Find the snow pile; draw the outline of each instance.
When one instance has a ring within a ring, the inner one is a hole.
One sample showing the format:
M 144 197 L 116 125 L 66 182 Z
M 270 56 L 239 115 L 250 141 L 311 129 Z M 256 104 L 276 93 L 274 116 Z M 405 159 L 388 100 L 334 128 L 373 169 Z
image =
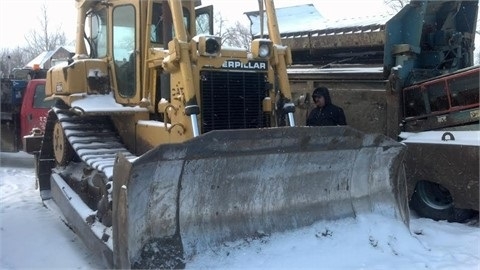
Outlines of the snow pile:
M 79 98 L 72 102 L 71 107 L 75 110 L 79 110 L 82 112 L 139 112 L 143 111 L 146 112 L 147 110 L 146 108 L 142 108 L 138 106 L 132 107 L 124 106 L 116 102 L 112 92 L 108 94 L 104 95 L 88 95 L 83 93 L 79 94 L 74 94 L 70 96 L 77 98 Z
M 401 132 L 399 136 L 404 143 L 421 143 L 440 144 L 444 145 L 449 144 L 459 145 L 463 145 L 480 146 L 480 131 L 427 131 L 425 132 L 420 132 L 416 133 L 412 132 Z
M 219 250 L 214 250 L 196 257 L 187 265 L 188 269 L 322 269 L 477 269 L 480 265 L 480 229 L 476 227 L 453 223 L 441 222 L 420 218 L 414 218 L 411 223 L 410 230 L 402 223 L 377 215 L 365 215 L 360 217 L 331 221 L 320 222 L 310 227 L 301 230 L 250 240 L 232 243 Z

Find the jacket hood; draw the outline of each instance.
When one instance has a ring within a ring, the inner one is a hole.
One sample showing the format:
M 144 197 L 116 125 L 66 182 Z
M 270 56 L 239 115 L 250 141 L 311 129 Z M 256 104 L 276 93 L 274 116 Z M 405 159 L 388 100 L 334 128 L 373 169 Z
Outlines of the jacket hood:
M 312 95 L 312 98 L 315 103 L 315 97 L 323 96 L 325 100 L 325 105 L 327 105 L 331 104 L 331 99 L 330 97 L 328 88 L 324 87 L 319 87 L 315 89 Z

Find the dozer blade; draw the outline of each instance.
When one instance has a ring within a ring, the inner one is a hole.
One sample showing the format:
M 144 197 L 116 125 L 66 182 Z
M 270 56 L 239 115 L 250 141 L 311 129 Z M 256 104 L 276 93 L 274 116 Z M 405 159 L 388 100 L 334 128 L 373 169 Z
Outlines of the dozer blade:
M 119 156 L 114 167 L 113 213 L 114 265 L 120 268 L 180 268 L 193 255 L 204 250 L 214 248 L 224 242 L 250 238 L 310 225 L 317 221 L 335 219 L 374 212 L 403 221 L 408 227 L 409 217 L 403 159 L 405 146 L 382 135 L 363 134 L 351 127 L 306 127 L 224 131 L 213 131 L 181 144 L 165 145 L 153 149 L 131 163 Z

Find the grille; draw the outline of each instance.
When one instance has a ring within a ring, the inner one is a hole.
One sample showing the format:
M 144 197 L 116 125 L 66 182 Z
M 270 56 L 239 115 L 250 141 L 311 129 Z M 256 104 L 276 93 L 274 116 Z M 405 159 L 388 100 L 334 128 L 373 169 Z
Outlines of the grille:
M 268 92 L 267 85 L 267 74 L 263 72 L 216 71 L 206 70 L 201 72 L 201 105 L 202 127 L 202 133 L 208 132 L 212 130 L 225 129 L 259 128 L 266 127 L 268 121 L 266 115 L 262 109 L 262 102 Z

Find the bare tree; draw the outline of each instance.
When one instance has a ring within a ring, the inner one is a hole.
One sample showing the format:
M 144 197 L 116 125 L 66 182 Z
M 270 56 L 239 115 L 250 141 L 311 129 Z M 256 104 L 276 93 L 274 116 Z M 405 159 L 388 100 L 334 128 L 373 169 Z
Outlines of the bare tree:
M 252 36 L 248 28 L 237 21 L 235 22 L 234 26 L 227 27 L 227 20 L 224 20 L 221 14 L 217 13 L 215 20 L 215 30 L 216 28 L 215 35 L 222 37 L 222 45 L 224 45 L 241 48 L 250 49 L 251 39 L 252 41 Z
M 226 26 L 227 20 L 224 19 L 221 13 L 217 12 L 215 17 L 214 20 L 214 27 L 215 31 L 214 34 L 218 36 L 222 37 L 222 45 L 226 43 L 225 42 L 227 39 L 228 34 L 226 30 Z
M 1 50 L 0 53 L 0 73 L 4 76 L 8 76 L 13 68 L 19 68 L 23 67 L 25 63 L 27 63 L 29 59 L 27 57 L 24 52 L 25 52 L 25 48 L 23 48 L 18 47 L 14 49 L 10 49 L 6 48 Z
M 227 28 L 226 32 L 225 43 L 230 46 L 235 47 L 247 49 L 247 50 L 250 49 L 251 42 L 252 40 L 252 36 L 249 29 L 237 21 L 234 26 Z
M 398 12 L 407 5 L 410 1 L 411 0 L 384 0 L 384 3 L 387 7 L 391 8 L 390 9 L 389 13 L 394 14 Z
M 39 19 L 39 23 L 38 28 L 31 30 L 25 37 L 27 44 L 25 52 L 30 59 L 35 57 L 39 54 L 44 51 L 49 51 L 54 49 L 59 46 L 65 45 L 66 41 L 66 37 L 65 33 L 58 28 L 53 32 L 49 24 L 46 5 L 44 4 L 41 9 L 41 16 Z

